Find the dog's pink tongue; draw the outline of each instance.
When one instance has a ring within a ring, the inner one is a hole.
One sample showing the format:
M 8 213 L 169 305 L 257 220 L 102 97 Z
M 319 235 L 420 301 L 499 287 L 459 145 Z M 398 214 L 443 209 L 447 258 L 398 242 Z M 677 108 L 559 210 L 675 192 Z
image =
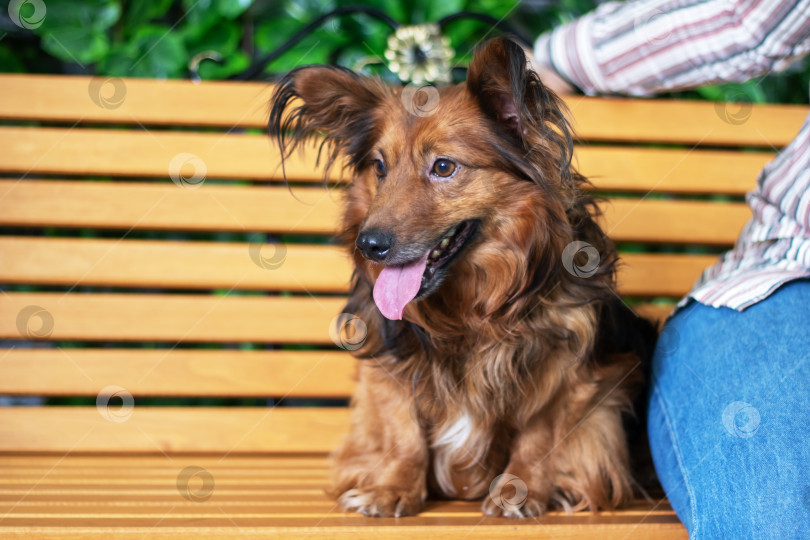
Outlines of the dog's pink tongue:
M 426 253 L 422 258 L 411 264 L 400 266 L 389 266 L 384 268 L 377 279 L 373 291 L 373 298 L 381 313 L 390 320 L 401 320 L 405 306 L 414 298 L 420 289 L 422 276 L 425 271 L 428 253 Z

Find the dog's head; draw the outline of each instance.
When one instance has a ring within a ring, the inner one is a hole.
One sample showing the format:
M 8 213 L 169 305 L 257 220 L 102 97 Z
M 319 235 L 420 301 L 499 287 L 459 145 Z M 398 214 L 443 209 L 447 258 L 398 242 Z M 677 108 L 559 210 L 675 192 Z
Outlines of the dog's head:
M 288 74 L 279 84 L 273 99 L 269 128 L 285 155 L 305 139 L 322 137 L 327 169 L 337 161 L 350 169 L 353 179 L 347 190 L 344 212 L 345 240 L 355 246 L 355 261 L 360 274 L 374 285 L 373 296 L 381 312 L 389 319 L 399 319 L 412 299 L 444 296 L 443 304 L 464 305 L 482 314 L 491 313 L 526 291 L 540 292 L 559 275 L 561 250 L 576 234 L 571 212 L 582 206 L 579 198 L 581 177 L 571 169 L 572 137 L 561 102 L 530 69 L 523 49 L 510 39 L 496 38 L 477 49 L 469 69 L 466 83 L 440 90 L 430 87 L 415 91 L 408 87 L 397 89 L 342 68 L 323 66 L 302 67 Z

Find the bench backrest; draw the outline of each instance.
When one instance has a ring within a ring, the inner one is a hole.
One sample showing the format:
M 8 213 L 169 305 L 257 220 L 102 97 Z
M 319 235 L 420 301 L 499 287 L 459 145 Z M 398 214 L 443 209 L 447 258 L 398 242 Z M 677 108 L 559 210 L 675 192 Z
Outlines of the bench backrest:
M 352 392 L 353 359 L 330 338 L 329 326 L 342 309 L 350 272 L 348 258 L 325 242 L 337 226 L 339 186 L 324 187 L 313 158 L 295 158 L 286 165 L 293 195 L 282 181 L 278 153 L 263 132 L 271 90 L 266 84 L 115 79 L 58 76 L 0 75 L 0 394 L 43 397 L 50 406 L 0 407 L 0 451 L 211 452 L 323 452 L 333 448 L 348 424 L 346 407 L 304 407 L 312 398 L 345 400 Z M 758 171 L 797 131 L 806 113 L 804 107 L 731 105 L 707 103 L 573 97 L 568 100 L 581 141 L 576 153 L 580 168 L 611 201 L 605 207 L 605 230 L 623 247 L 620 290 L 642 312 L 662 319 L 720 249 L 731 245 L 749 213 L 741 197 L 754 186 Z

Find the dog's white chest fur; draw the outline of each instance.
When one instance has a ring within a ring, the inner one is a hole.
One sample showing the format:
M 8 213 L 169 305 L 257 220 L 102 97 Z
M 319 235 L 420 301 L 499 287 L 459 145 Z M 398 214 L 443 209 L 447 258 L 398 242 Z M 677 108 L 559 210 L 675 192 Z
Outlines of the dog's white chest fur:
M 472 419 L 468 413 L 464 412 L 457 417 L 455 421 L 442 427 L 441 431 L 437 432 L 433 442 L 433 448 L 442 448 L 446 451 L 451 452 L 457 452 L 464 448 L 473 431 L 474 427 Z
M 455 419 L 438 427 L 432 441 L 434 471 L 438 485 L 446 495 L 466 498 L 476 497 L 480 490 L 482 467 L 481 462 L 489 446 L 489 441 L 486 436 L 486 432 L 476 425 L 471 415 L 463 410 Z

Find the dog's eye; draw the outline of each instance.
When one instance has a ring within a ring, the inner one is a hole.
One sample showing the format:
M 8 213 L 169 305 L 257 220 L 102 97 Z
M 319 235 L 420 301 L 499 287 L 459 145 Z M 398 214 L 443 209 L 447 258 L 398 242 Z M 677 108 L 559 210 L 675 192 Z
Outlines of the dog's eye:
M 387 172 L 384 164 L 382 160 L 376 159 L 372 159 L 372 167 L 376 175 L 381 178 L 385 176 Z
M 436 160 L 432 168 L 431 172 L 436 175 L 444 178 L 452 176 L 456 169 L 456 165 L 452 160 L 441 158 Z

